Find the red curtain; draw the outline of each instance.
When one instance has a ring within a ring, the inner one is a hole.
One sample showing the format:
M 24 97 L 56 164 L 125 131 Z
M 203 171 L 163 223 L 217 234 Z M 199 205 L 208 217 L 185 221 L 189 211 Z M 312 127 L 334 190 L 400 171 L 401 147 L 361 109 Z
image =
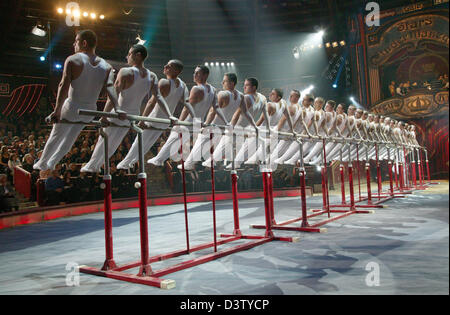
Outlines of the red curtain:
M 409 123 L 414 124 L 416 127 L 417 138 L 420 144 L 425 146 L 428 150 L 428 157 L 430 165 L 431 178 L 437 179 L 448 178 L 449 164 L 449 116 L 444 116 L 442 117 L 435 117 L 427 119 L 411 121 Z

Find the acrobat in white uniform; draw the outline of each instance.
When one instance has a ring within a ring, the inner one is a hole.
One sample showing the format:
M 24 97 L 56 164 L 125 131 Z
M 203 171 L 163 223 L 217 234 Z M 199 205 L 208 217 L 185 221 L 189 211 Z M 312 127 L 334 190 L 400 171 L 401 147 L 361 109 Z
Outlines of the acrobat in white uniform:
M 251 104 L 250 108 L 248 109 L 248 113 L 254 118 L 260 118 L 264 113 L 267 109 L 267 101 L 266 97 L 258 92 L 255 94 L 250 94 L 246 96 Z M 256 152 L 249 151 L 250 148 L 256 148 L 256 136 L 248 136 L 240 147 L 236 145 L 236 151 L 237 152 L 235 159 L 235 168 L 237 168 L 251 155 Z M 236 125 L 242 127 L 244 131 L 250 133 L 254 131 L 253 126 L 250 126 L 250 122 L 246 118 L 241 115 Z M 232 164 L 228 164 L 227 168 L 231 168 Z
M 185 101 L 189 96 L 189 92 L 185 83 L 181 79 L 177 78 L 178 83 L 172 79 L 168 79 L 170 83 L 170 93 L 164 98 L 167 104 L 171 114 L 173 114 L 176 107 L 179 103 Z M 122 161 L 117 166 L 118 169 L 129 169 L 138 161 L 139 155 L 139 146 L 137 136 L 128 153 Z M 165 130 L 158 130 L 146 129 L 143 133 L 142 138 L 143 142 L 142 144 L 143 154 L 145 155 L 159 138 Z M 167 118 L 166 112 L 156 103 L 155 106 L 148 117 L 153 118 Z M 149 127 L 153 127 L 163 129 L 167 127 L 167 124 L 153 123 L 148 122 L 145 124 Z
M 143 68 L 143 74 L 141 74 L 139 68 L 133 66 L 121 69 L 125 73 L 132 73 L 133 78 L 133 82 L 130 87 L 120 91 L 119 98 L 119 109 L 129 114 L 134 115 L 139 115 L 141 105 L 145 97 L 149 92 L 154 84 L 156 86 L 158 81 L 156 75 L 145 68 Z M 104 137 L 100 136 L 97 142 L 91 158 L 87 164 L 81 168 L 81 172 L 99 172 L 104 163 L 105 156 Z M 108 159 L 113 155 L 128 132 L 130 130 L 126 128 L 110 126 L 103 129 L 108 139 Z M 107 119 L 112 123 L 121 126 L 129 126 L 130 122 L 127 120 L 122 120 L 111 118 Z
M 79 109 L 92 110 L 97 110 L 97 100 L 111 70 L 111 66 L 103 59 L 97 56 L 97 60 L 96 64 L 92 64 L 88 55 L 82 52 L 69 56 L 68 60 L 74 60 L 76 64 L 82 64 L 82 70 L 79 77 L 71 81 L 67 98 L 62 105 L 61 114 L 61 120 L 73 122 L 89 123 L 93 120 L 94 116 L 81 116 L 77 113 Z M 55 123 L 46 144 L 40 159 L 33 167 L 35 169 L 44 170 L 53 169 L 72 147 L 85 125 L 81 124 L 73 124 Z
M 216 101 L 216 89 L 211 85 L 205 82 L 204 84 L 197 83 L 195 88 L 200 90 L 203 94 L 203 98 L 197 103 L 190 103 L 194 106 L 195 112 L 195 118 L 203 122 L 204 122 L 209 111 L 214 105 Z M 147 162 L 157 166 L 162 166 L 167 159 L 175 152 L 178 152 L 179 146 L 179 132 L 171 131 L 169 136 L 164 145 L 156 156 L 148 160 Z M 185 120 L 187 122 L 193 122 L 193 117 L 189 113 Z M 183 142 L 183 147 L 185 144 Z

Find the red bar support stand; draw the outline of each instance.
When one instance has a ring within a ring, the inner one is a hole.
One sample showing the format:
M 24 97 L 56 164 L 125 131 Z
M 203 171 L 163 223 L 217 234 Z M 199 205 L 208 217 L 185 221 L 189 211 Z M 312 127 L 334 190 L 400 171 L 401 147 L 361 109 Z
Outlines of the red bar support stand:
M 112 178 L 110 174 L 103 176 L 105 186 L 104 191 L 104 212 L 105 234 L 105 245 L 106 259 L 101 270 L 109 270 L 113 269 L 117 267 L 113 257 L 113 248 L 112 225 L 112 206 L 111 183 Z
M 233 200 L 233 205 L 234 225 L 234 229 L 233 234 L 240 236 L 242 235 L 239 224 L 239 214 L 238 195 L 238 191 L 237 187 L 238 183 L 237 171 L 233 170 L 231 173 L 232 194 Z
M 344 166 L 341 161 L 340 167 L 340 171 L 341 187 L 341 193 L 342 205 L 346 206 L 347 205 L 346 201 L 345 190 L 345 183 L 344 170 Z
M 146 174 L 141 172 L 138 176 L 138 182 L 140 183 L 139 192 L 139 214 L 140 218 L 146 218 L 140 221 L 140 229 L 141 251 L 141 264 L 138 276 L 147 276 L 152 274 L 152 270 L 149 261 L 149 252 L 148 229 L 148 225 L 147 200 L 147 193 Z

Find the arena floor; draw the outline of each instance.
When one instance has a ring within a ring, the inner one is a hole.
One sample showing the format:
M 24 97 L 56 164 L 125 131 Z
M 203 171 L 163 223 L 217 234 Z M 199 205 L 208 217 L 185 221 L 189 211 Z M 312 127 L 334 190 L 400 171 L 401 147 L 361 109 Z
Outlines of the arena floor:
M 163 278 L 176 280 L 176 288 L 167 290 L 81 274 L 79 286 L 67 286 L 66 281 L 73 270 L 65 270 L 69 263 L 101 267 L 104 257 L 104 231 L 103 214 L 99 213 L 67 218 L 0 231 L 0 294 L 113 294 L 222 295 L 249 294 L 253 295 L 352 294 L 449 294 L 449 200 L 448 181 L 424 191 L 418 191 L 406 198 L 387 201 L 387 208 L 376 209 L 374 214 L 358 214 L 327 224 L 328 232 L 321 234 L 278 231 L 276 235 L 299 236 L 299 243 L 272 242 L 192 268 L 167 275 Z M 185 247 L 184 216 L 183 205 L 149 207 L 150 256 Z M 118 264 L 139 260 L 139 233 L 138 208 L 113 212 L 114 257 Z M 213 240 L 211 203 L 195 203 L 189 205 L 190 236 L 192 245 Z M 246 234 L 262 234 L 262 230 L 249 230 L 249 224 L 264 223 L 264 202 L 258 199 L 240 201 L 241 228 Z M 289 219 L 299 215 L 300 207 L 299 198 L 290 197 L 274 199 L 277 220 Z M 232 232 L 232 200 L 217 202 L 217 233 Z M 151 265 L 156 269 L 212 252 L 212 248 L 200 252 Z M 320 195 L 308 199 L 308 208 L 320 207 L 322 199 Z M 340 196 L 330 195 L 331 201 L 338 202 Z

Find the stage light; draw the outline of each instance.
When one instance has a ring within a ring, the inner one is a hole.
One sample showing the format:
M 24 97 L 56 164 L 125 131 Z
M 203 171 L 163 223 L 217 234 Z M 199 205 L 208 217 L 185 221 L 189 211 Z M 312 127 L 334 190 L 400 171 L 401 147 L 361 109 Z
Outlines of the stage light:
M 100 15 L 99 18 L 103 20 L 105 17 L 104 15 Z
M 216 62 L 215 65 L 218 66 L 219 66 L 219 62 Z
M 310 85 L 309 89 L 312 90 L 314 89 L 314 85 Z
M 334 48 L 337 47 L 338 47 L 338 43 L 337 42 L 333 42 L 332 45 Z
M 345 46 L 346 42 L 345 44 L 345 41 L 341 41 L 340 44 L 341 46 Z
M 300 55 L 299 51 L 297 47 L 294 47 L 293 51 L 293 55 L 295 59 L 299 59 Z
M 42 62 L 46 60 L 45 56 L 40 56 L 40 61 L 42 61 Z
M 328 48 L 332 47 L 331 46 L 331 45 L 328 41 L 328 44 L 327 42 L 325 46 Z
M 71 10 L 69 9 L 67 9 L 65 10 L 66 14 L 70 15 L 71 14 Z
M 225 66 L 225 63 L 223 62 L 222 61 L 221 66 Z
M 355 101 L 354 97 L 351 97 L 349 98 L 351 102 L 355 102 Z
M 78 10 L 74 10 L 73 15 L 75 17 L 80 17 L 80 11 Z
M 322 169 L 320 166 L 316 166 L 316 171 L 320 172 Z
M 86 17 L 90 16 L 89 15 L 89 13 L 87 12 L 83 12 L 83 16 Z
M 56 63 L 55 66 L 56 69 L 61 69 L 62 67 L 63 66 L 59 63 Z
M 318 48 L 322 48 L 324 46 L 322 44 L 318 44 Z
M 45 27 L 39 24 L 39 21 L 38 24 L 35 26 L 33 28 L 31 32 L 33 34 L 37 36 L 42 37 L 46 36 L 47 33 L 46 32 Z
M 61 14 L 65 11 L 61 8 L 58 8 L 57 11 L 60 15 Z
M 207 66 L 210 64 L 207 62 L 205 62 L 204 65 Z
M 338 86 L 335 82 L 332 86 L 333 88 L 337 88 Z
M 94 19 L 96 18 L 96 13 L 91 13 L 90 16 L 93 20 Z
M 234 62 L 231 62 L 231 66 L 234 66 Z
M 228 61 L 227 66 L 230 66 L 230 63 Z
M 319 36 L 323 37 L 325 33 L 325 31 L 324 30 L 320 30 L 318 33 Z

